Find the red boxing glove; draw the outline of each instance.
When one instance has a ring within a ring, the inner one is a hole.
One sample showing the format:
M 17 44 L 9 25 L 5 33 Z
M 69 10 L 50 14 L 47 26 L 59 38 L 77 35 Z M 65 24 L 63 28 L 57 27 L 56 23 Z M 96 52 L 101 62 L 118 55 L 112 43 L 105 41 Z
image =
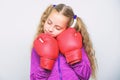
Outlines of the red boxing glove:
M 36 51 L 40 57 L 40 66 L 43 68 L 50 70 L 52 70 L 54 64 L 56 59 L 58 56 L 58 51 L 59 51 L 58 47 L 57 40 L 55 39 L 51 36 L 47 34 L 42 33 L 35 39 L 34 43 L 34 47 Z
M 60 50 L 62 53 L 63 54 L 65 55 L 67 62 L 68 63 L 73 64 L 79 62 L 82 58 L 82 53 L 80 48 L 82 48 L 82 37 L 80 33 L 79 32 L 75 32 L 77 31 L 73 28 L 68 28 L 68 29 L 64 31 L 59 35 L 58 34 L 57 39 Z

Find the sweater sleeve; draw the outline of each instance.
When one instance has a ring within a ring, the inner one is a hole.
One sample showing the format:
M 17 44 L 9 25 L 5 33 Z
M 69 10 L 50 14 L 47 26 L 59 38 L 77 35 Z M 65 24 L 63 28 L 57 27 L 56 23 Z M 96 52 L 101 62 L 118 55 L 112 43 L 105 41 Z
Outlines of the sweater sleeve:
M 39 54 L 38 56 L 36 52 L 33 47 L 31 54 L 31 61 L 30 74 L 30 80 L 47 80 L 50 74 L 50 71 L 47 70 L 40 67 L 40 59 Z
M 90 63 L 86 54 L 85 50 L 83 48 L 82 50 L 82 60 L 80 62 L 73 65 L 71 65 L 71 66 L 76 74 L 77 74 L 80 80 L 89 80 L 91 74 L 91 70 Z

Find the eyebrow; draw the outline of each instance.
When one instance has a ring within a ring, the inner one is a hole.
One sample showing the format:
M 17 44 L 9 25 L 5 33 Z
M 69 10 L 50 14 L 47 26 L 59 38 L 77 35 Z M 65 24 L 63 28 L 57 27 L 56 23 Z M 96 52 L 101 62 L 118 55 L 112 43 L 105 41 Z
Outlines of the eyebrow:
M 53 23 L 51 19 L 49 18 L 48 20 L 52 23 Z M 54 25 L 60 27 L 62 30 L 62 27 L 58 25 Z

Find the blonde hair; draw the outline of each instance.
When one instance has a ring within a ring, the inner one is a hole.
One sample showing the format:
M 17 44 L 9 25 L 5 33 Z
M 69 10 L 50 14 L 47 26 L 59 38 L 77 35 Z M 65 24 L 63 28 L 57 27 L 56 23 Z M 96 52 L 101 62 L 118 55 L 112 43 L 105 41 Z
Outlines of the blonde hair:
M 75 25 L 76 30 L 80 32 L 82 35 L 83 40 L 83 44 L 85 48 L 85 50 L 90 61 L 91 66 L 92 70 L 92 78 L 96 80 L 96 73 L 97 65 L 97 61 L 95 55 L 95 49 L 94 51 L 93 46 L 89 36 L 89 33 L 88 33 L 85 25 L 80 17 L 77 17 L 77 21 Z
M 77 21 L 74 27 L 74 28 L 82 34 L 83 40 L 83 44 L 85 49 L 87 53 L 88 58 L 90 61 L 91 66 L 92 70 L 92 78 L 95 79 L 96 79 L 96 70 L 97 64 L 95 56 L 95 52 L 93 48 L 93 46 L 88 33 L 86 28 L 85 25 L 80 17 L 77 17 L 76 19 Z M 36 32 L 34 40 L 39 34 L 44 32 L 43 29 L 45 22 L 47 19 L 52 10 L 54 9 L 59 12 L 62 13 L 62 14 L 70 19 L 69 22 L 68 27 L 72 25 L 74 20 L 73 16 L 74 18 L 74 13 L 71 7 L 69 6 L 64 5 L 66 4 L 59 4 L 55 6 L 52 5 L 48 6 L 48 7 L 43 13 L 41 18 L 40 23 L 38 26 L 37 33 Z

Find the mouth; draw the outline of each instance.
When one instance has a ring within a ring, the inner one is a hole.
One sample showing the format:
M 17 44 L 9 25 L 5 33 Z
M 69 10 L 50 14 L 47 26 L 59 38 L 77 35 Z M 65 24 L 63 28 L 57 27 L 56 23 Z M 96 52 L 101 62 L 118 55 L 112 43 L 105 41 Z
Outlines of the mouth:
M 51 32 L 45 31 L 45 33 L 51 36 L 54 36 L 54 34 L 49 33 Z

